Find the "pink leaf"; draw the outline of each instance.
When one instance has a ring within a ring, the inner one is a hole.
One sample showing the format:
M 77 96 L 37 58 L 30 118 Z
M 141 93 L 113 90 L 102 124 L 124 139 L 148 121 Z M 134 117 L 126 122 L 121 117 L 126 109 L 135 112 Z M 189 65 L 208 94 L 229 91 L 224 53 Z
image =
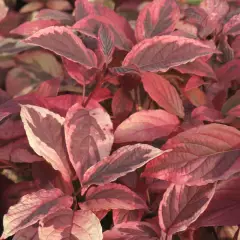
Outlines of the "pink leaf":
M 200 9 L 201 7 L 207 13 L 210 20 L 213 21 L 218 21 L 221 19 L 223 19 L 228 12 L 229 10 L 229 6 L 227 0 L 203 0 L 200 5 Z
M 205 121 L 214 122 L 217 120 L 222 119 L 223 117 L 220 111 L 219 111 L 215 109 L 204 106 L 202 106 L 195 108 L 192 112 L 191 116 L 193 117 L 191 118 L 197 119 L 201 121 Z
M 61 23 L 62 24 L 71 25 L 74 23 L 74 19 L 73 16 L 67 13 L 61 11 L 49 9 L 44 9 L 39 11 L 36 17 L 36 19 L 41 20 L 55 20 Z
M 50 50 L 61 56 L 63 56 L 72 61 L 77 62 L 83 65 L 88 68 L 97 67 L 97 60 L 95 54 L 91 50 L 86 48 L 79 37 L 78 37 L 69 29 L 65 27 L 61 26 L 59 27 L 49 27 L 41 30 L 24 40 L 24 42 L 42 47 Z
M 1 141 L 14 139 L 17 138 L 21 137 L 25 135 L 25 130 L 24 130 L 22 122 L 18 120 L 13 120 L 10 118 L 8 119 L 7 119 L 3 122 L 0 125 L 0 139 Z
M 34 93 L 40 96 L 47 97 L 54 97 L 58 95 L 58 92 L 60 88 L 61 82 L 58 78 L 54 78 L 56 79 L 53 79 L 42 82 Z
M 55 20 L 37 20 L 35 21 L 29 21 L 24 23 L 20 25 L 16 28 L 12 30 L 11 31 L 12 34 L 16 34 L 20 35 L 25 36 L 31 35 L 40 30 L 48 27 L 53 26 L 60 25 L 58 24 L 60 23 Z
M 38 224 L 34 224 L 36 225 L 33 225 L 19 231 L 14 235 L 13 240 L 23 240 L 27 239 L 28 240 L 41 240 L 39 239 L 38 228 Z
M 137 222 L 128 222 L 115 225 L 112 229 L 104 232 L 103 237 L 104 235 L 104 240 L 112 240 L 127 239 L 138 240 L 136 239 L 147 240 L 155 240 L 160 239 L 161 234 L 159 230 L 155 225 L 145 222 L 139 222 L 135 221 Z
M 177 91 L 166 79 L 161 76 L 154 73 L 146 72 L 142 74 L 142 80 L 144 88 L 148 93 L 152 99 L 158 103 L 158 105 L 162 107 L 170 113 L 180 116 L 182 119 L 184 116 L 184 110 L 182 102 Z
M 75 3 L 75 20 L 78 21 L 91 14 L 94 14 L 95 12 L 94 8 L 93 7 L 88 0 L 76 0 Z
M 237 106 L 233 108 L 229 111 L 226 113 L 229 115 L 237 117 L 240 117 L 240 105 L 237 105 Z
M 0 0 L 0 22 L 3 18 L 4 19 L 8 12 L 8 8 L 5 4 L 4 0 Z
M 175 0 L 154 0 L 153 2 L 148 4 L 140 13 L 137 20 L 136 25 L 136 29 L 135 31 L 136 37 L 139 42 L 147 38 L 149 38 L 160 35 L 164 35 L 169 34 L 173 32 L 180 17 L 180 11 L 178 5 L 177 5 Z
M 223 33 L 227 35 L 229 35 L 236 36 L 240 34 L 240 14 L 236 14 L 238 15 L 235 15 L 224 25 L 223 29 Z
M 201 186 L 193 186 L 175 185 L 171 184 L 164 194 L 164 195 L 159 207 L 159 223 L 161 228 L 169 235 L 175 234 L 175 233 L 186 230 L 190 224 L 196 220 L 206 209 L 214 194 L 216 185 L 212 184 Z
M 116 130 L 114 134 L 116 143 L 129 142 L 137 142 L 152 141 L 158 138 L 167 136 L 176 129 L 180 122 L 176 116 L 169 113 L 163 110 L 143 110 L 133 114 L 119 125 Z
M 102 235 L 102 228 L 99 220 L 93 212 L 89 211 L 83 211 L 81 210 L 73 212 L 71 209 L 63 209 L 59 211 L 47 216 L 40 224 L 39 233 L 40 239 L 56 240 L 65 239 L 70 239 L 81 240 L 85 239 L 92 240 L 102 240 L 103 236 Z
M 113 210 L 113 219 L 114 225 L 127 222 L 140 221 L 142 218 L 144 214 L 144 210 L 128 210 L 117 209 Z
M 66 143 L 70 159 L 71 162 L 77 174 L 78 178 L 82 181 L 83 175 L 87 169 L 98 162 L 105 157 L 109 155 L 113 142 L 112 123 L 110 117 L 103 109 L 99 108 L 94 109 L 90 110 L 84 109 L 80 104 L 76 104 L 71 108 L 70 108 L 67 114 L 65 124 L 64 126 L 65 132 Z
M 49 0 L 46 2 L 46 6 L 47 8 L 61 11 L 67 11 L 72 10 L 72 5 L 71 3 L 67 1 L 57 0 Z
M 232 127 L 219 124 L 211 124 L 207 125 L 204 125 L 185 131 L 170 139 L 167 142 L 163 147 L 163 149 L 173 149 L 172 151 L 164 154 L 148 163 L 142 176 L 147 176 L 152 178 L 156 178 L 173 182 L 177 184 L 202 185 L 214 182 L 218 180 L 223 180 L 228 178 L 234 174 L 240 171 L 240 160 L 239 156 L 240 150 L 239 148 L 240 144 L 240 131 Z
M 63 176 L 66 181 L 70 181 L 72 172 L 71 171 L 70 163 L 68 162 L 68 158 L 67 154 L 65 150 L 64 142 L 63 129 L 64 118 L 59 115 L 52 112 L 44 108 L 39 107 L 31 105 L 22 105 L 21 112 L 21 116 L 28 139 L 30 145 L 38 155 L 43 157 L 45 160 L 51 164 L 53 168 L 61 172 Z
M 205 84 L 205 83 L 202 79 L 202 78 L 196 76 L 192 76 L 187 82 L 186 87 L 185 85 L 184 91 L 188 91 L 199 87 Z
M 86 195 L 86 201 L 82 203 L 79 203 L 80 208 L 84 210 L 98 211 L 102 210 L 119 209 L 131 210 L 140 209 L 147 209 L 147 206 L 143 199 L 140 197 L 135 193 L 128 188 L 120 184 L 110 183 L 111 184 L 106 184 L 103 186 L 93 187 L 89 190 L 88 191 Z
M 125 175 L 130 172 L 132 172 L 141 167 L 152 159 L 164 153 L 161 150 L 145 144 L 136 144 L 134 145 L 130 145 L 124 146 L 117 150 L 110 156 L 103 159 L 94 165 L 86 171 L 84 175 L 82 184 L 85 189 L 91 185 L 95 184 L 96 185 L 102 185 L 113 181 L 120 177 Z
M 216 79 L 216 76 L 211 66 L 207 63 L 200 59 L 196 59 L 195 61 L 175 67 L 174 68 L 181 73 L 186 74 L 191 74 L 196 75 L 202 77 L 207 77 L 211 78 Z
M 111 62 L 113 53 L 114 51 L 114 38 L 113 33 L 112 33 L 107 25 L 101 25 L 101 27 L 99 29 L 98 36 L 100 48 L 101 52 L 102 52 L 105 59 L 105 63 L 108 64 Z
M 46 190 L 42 189 L 36 192 L 23 196 L 17 204 L 10 207 L 5 215 L 3 220 L 4 230 L 2 238 L 6 238 L 14 234 L 20 230 L 30 226 L 42 219 L 49 214 L 57 211 L 57 210 L 71 207 L 72 203 L 72 197 L 68 196 L 64 196 L 60 190 L 55 188 L 56 189 Z
M 235 225 L 239 225 L 240 221 L 239 219 L 240 209 L 240 200 L 239 196 L 240 186 L 239 184 L 240 178 L 236 178 L 230 179 L 226 181 L 223 181 L 219 184 L 218 184 L 214 195 L 208 207 L 204 213 L 196 221 L 190 226 L 194 228 L 196 227 L 209 226 L 221 226 L 228 225 L 230 226 Z
M 97 38 L 98 32 L 102 25 L 103 25 L 107 26 L 111 32 L 114 38 L 114 43 L 115 47 L 121 50 L 129 51 L 130 50 L 132 46 L 132 42 L 128 39 L 125 33 L 120 29 L 116 30 L 116 26 L 114 26 L 114 22 L 110 21 L 110 19 L 106 17 L 102 16 L 94 15 L 89 15 L 89 16 L 77 22 L 73 25 L 73 29 L 75 29 L 80 32 L 88 36 L 95 38 Z
M 170 68 L 191 62 L 200 57 L 210 55 L 217 52 L 216 50 L 209 46 L 197 40 L 186 38 L 185 37 L 166 35 L 168 36 L 159 36 L 144 40 L 133 47 L 131 51 L 128 53 L 123 62 L 123 66 L 134 64 L 142 70 L 146 71 L 159 72 L 157 71 L 166 72 Z

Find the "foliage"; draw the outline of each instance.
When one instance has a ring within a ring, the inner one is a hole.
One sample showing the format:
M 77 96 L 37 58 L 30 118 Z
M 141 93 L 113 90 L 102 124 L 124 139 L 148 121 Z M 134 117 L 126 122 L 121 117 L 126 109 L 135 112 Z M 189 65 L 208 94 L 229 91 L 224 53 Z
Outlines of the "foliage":
M 0 66 L 2 86 L 0 93 L 0 121 L 1 213 L 3 228 L 1 239 L 32 240 L 58 239 L 125 240 L 166 240 L 178 237 L 182 239 L 199 239 L 196 234 L 201 227 L 232 226 L 240 224 L 240 188 L 239 184 L 240 162 L 240 12 L 239 0 L 203 0 L 198 7 L 170 0 L 153 0 L 142 6 L 140 1 L 115 1 L 114 10 L 99 3 L 77 0 L 72 7 L 71 2 L 54 0 L 44 1 L 29 1 L 17 12 L 0 0 Z M 127 20 L 122 16 L 125 12 L 129 12 Z

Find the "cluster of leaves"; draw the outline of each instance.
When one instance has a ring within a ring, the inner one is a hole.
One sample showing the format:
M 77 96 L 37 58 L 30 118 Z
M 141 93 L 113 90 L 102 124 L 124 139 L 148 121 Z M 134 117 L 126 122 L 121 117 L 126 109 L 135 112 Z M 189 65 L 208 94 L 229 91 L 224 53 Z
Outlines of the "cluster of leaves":
M 0 125 L 1 209 L 3 228 L 1 239 L 28 240 L 62 239 L 97 240 L 148 240 L 193 239 L 198 228 L 209 226 L 240 225 L 240 130 L 240 2 L 236 0 L 203 0 L 199 6 L 191 6 L 171 0 L 153 0 L 142 6 L 138 1 L 117 1 L 114 10 L 98 3 L 92 3 L 85 0 L 76 0 L 72 14 L 60 10 L 71 10 L 71 4 L 64 1 L 59 5 L 52 0 L 41 2 L 36 1 L 25 4 L 21 9 L 36 10 L 33 6 L 39 6 L 37 14 L 26 15 L 14 13 L 0 0 L 0 71 L 5 90 L 0 90 Z M 131 12 L 131 19 L 125 19 L 121 14 L 125 11 Z M 57 9 L 51 6 L 65 6 L 61 9 Z M 39 10 L 45 6 L 52 8 Z

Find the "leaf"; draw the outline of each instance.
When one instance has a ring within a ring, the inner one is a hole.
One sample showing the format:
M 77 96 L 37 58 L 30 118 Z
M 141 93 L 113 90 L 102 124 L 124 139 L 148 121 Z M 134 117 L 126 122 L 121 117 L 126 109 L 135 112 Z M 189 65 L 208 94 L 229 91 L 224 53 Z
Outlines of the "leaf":
M 16 34 L 20 35 L 25 36 L 31 35 L 40 30 L 48 27 L 60 25 L 58 24 L 60 23 L 55 20 L 36 20 L 34 21 L 30 21 L 23 23 L 16 28 L 12 30 L 11 31 L 12 34 Z
M 167 111 L 182 118 L 184 117 L 184 110 L 183 105 L 178 93 L 174 87 L 163 77 L 154 73 L 147 72 L 143 72 L 145 73 L 142 73 L 142 80 L 145 91 L 149 94 L 152 99 L 158 103 L 158 105 L 162 107 Z
M 159 230 L 155 225 L 145 222 L 139 222 L 135 221 L 137 222 L 128 222 L 115 225 L 112 229 L 104 232 L 103 237 L 104 235 L 104 240 L 114 240 L 125 239 L 138 240 L 136 239 L 143 240 L 155 240 L 160 239 L 161 234 Z
M 207 77 L 211 78 L 216 79 L 216 76 L 211 66 L 207 63 L 200 59 L 196 59 L 195 61 L 175 67 L 173 68 L 175 69 L 181 73 L 186 74 L 191 74 L 196 75 L 202 77 Z
M 135 193 L 128 188 L 120 184 L 110 183 L 109 184 L 105 184 L 104 186 L 93 187 L 89 190 L 88 191 L 86 195 L 86 201 L 82 203 L 79 203 L 80 208 L 84 210 L 98 211 L 102 210 L 119 209 L 131 210 L 140 209 L 147 209 L 147 206 L 143 199 L 141 198 Z
M 175 0 L 154 0 L 154 1 L 145 6 L 145 7 L 140 13 L 137 20 L 136 25 L 135 33 L 136 37 L 139 42 L 147 38 L 151 38 L 155 36 L 169 34 L 173 32 L 180 17 L 180 11 L 178 5 L 177 5 Z
M 227 35 L 236 36 L 240 34 L 240 14 L 236 14 L 238 15 L 234 15 L 224 26 L 223 29 L 223 33 Z
M 72 172 L 71 171 L 70 163 L 68 162 L 68 158 L 67 154 L 65 150 L 63 131 L 63 126 L 64 120 L 61 116 L 50 111 L 44 108 L 39 107 L 31 105 L 22 105 L 21 110 L 21 118 L 23 122 L 27 137 L 30 145 L 33 149 L 38 155 L 43 157 L 46 161 L 50 163 L 54 169 L 60 171 L 66 181 L 70 181 Z
M 74 23 L 74 19 L 72 15 L 69 14 L 62 11 L 55 10 L 51 9 L 42 9 L 44 10 L 40 10 L 36 16 L 35 19 L 42 20 L 55 20 L 59 22 L 64 25 L 72 25 Z
M 41 240 L 39 239 L 38 230 L 38 224 L 34 224 L 36 225 L 33 225 L 19 231 L 14 235 L 13 240 Z
M 61 82 L 58 78 L 53 78 L 53 79 L 42 82 L 39 86 L 34 93 L 34 94 L 45 97 L 56 97 L 58 94 L 60 88 Z
M 133 100 L 130 93 L 121 88 L 117 90 L 117 91 L 114 95 L 112 101 L 112 109 L 113 115 L 117 118 L 123 119 L 129 115 L 132 111 L 134 105 Z
M 24 42 L 34 45 L 40 46 L 44 48 L 52 51 L 61 56 L 63 56 L 72 61 L 77 62 L 83 65 L 88 68 L 97 67 L 97 60 L 95 54 L 91 50 L 86 48 L 79 37 L 78 37 L 69 29 L 63 26 L 59 27 L 49 27 L 41 30 L 24 40 Z
M 128 210 L 116 209 L 112 211 L 113 217 L 113 219 L 114 225 L 127 222 L 131 222 L 136 221 L 136 222 L 141 220 L 144 214 L 144 210 Z
M 41 240 L 52 240 L 71 239 L 80 240 L 84 239 L 93 240 L 103 240 L 102 232 L 102 228 L 99 220 L 93 212 L 89 211 L 85 211 L 81 210 L 73 212 L 71 209 L 63 209 L 48 216 L 41 222 L 39 230 L 39 235 Z
M 202 56 L 212 55 L 218 51 L 209 46 L 197 40 L 187 38 L 178 36 L 165 35 L 167 36 L 158 36 L 148 39 L 142 41 L 133 47 L 131 51 L 128 53 L 123 62 L 123 66 L 134 64 L 142 70 L 144 71 L 159 72 L 157 71 L 166 72 L 170 68 L 191 62 Z
M 102 52 L 105 59 L 105 63 L 108 64 L 111 62 L 113 53 L 114 51 L 114 38 L 113 33 L 112 33 L 107 25 L 101 25 L 101 27 L 99 29 L 98 36 L 100 48 L 101 52 Z
M 165 231 L 169 235 L 174 234 L 178 232 L 186 230 L 190 224 L 196 220 L 206 209 L 214 194 L 216 185 L 214 184 L 210 184 L 202 186 L 191 186 L 177 185 L 171 184 L 164 194 L 162 200 L 160 203 L 158 214 L 159 212 L 159 222 L 161 229 Z
M 36 192 L 23 196 L 17 204 L 10 207 L 8 210 L 7 214 L 5 214 L 3 220 L 4 230 L 3 234 L 0 238 L 6 238 L 14 234 L 20 230 L 30 226 L 42 219 L 47 215 L 56 212 L 57 210 L 71 207 L 73 201 L 71 196 L 64 196 L 60 190 L 55 188 L 55 189 L 48 190 L 42 189 Z
M 170 181 L 176 184 L 201 185 L 229 178 L 234 174 L 240 171 L 239 165 L 240 141 L 240 131 L 232 127 L 219 124 L 211 124 L 207 125 L 204 125 L 185 131 L 170 139 L 167 142 L 161 149 L 173 149 L 171 152 L 165 153 L 148 163 L 142 176 L 160 179 Z
M 135 142 L 154 141 L 155 139 L 167 136 L 176 129 L 180 122 L 176 116 L 169 113 L 163 110 L 143 110 L 133 114 L 119 125 L 116 130 L 114 134 L 116 143 L 129 142 Z
M 0 22 L 3 18 L 4 19 L 8 12 L 8 8 L 5 4 L 4 0 L 0 0 Z
M 227 114 L 231 116 L 240 117 L 240 105 L 237 105 L 237 106 L 233 108 L 229 111 L 228 112 Z
M 237 91 L 237 92 L 226 101 L 222 107 L 221 112 L 225 114 L 228 114 L 230 110 L 238 106 L 239 104 L 240 106 L 240 90 Z
M 205 84 L 206 83 L 202 80 L 203 79 L 197 76 L 192 76 L 187 82 L 186 87 L 185 85 L 184 91 L 186 92 L 199 87 Z
M 90 15 L 77 22 L 73 25 L 73 28 L 81 33 L 94 38 L 97 38 L 99 30 L 101 27 L 103 25 L 109 28 L 114 38 L 114 46 L 120 50 L 130 51 L 128 50 L 130 50 L 132 46 L 132 42 L 128 38 L 124 32 L 123 30 L 119 29 L 116 30 L 116 26 L 114 26 L 114 22 L 112 22 L 109 18 L 102 16 L 94 15 Z
M 102 185 L 113 181 L 120 177 L 125 175 L 130 172 L 132 172 L 141 167 L 152 159 L 164 153 L 161 150 L 146 144 L 136 144 L 134 145 L 130 145 L 124 146 L 115 151 L 112 155 L 103 159 L 94 165 L 86 171 L 84 175 L 82 184 L 85 189 L 91 185 Z
M 57 0 L 50 0 L 46 2 L 46 8 L 48 8 L 61 11 L 68 11 L 73 9 L 71 8 L 73 8 L 71 3 L 67 1 Z
M 66 143 L 69 155 L 70 160 L 77 174 L 78 178 L 82 181 L 83 175 L 87 169 L 98 162 L 105 157 L 109 155 L 112 147 L 113 141 L 113 135 L 112 131 L 113 127 L 110 117 L 103 109 L 99 108 L 94 109 L 90 110 L 85 109 L 79 104 L 75 104 L 69 110 L 67 114 L 64 126 Z
M 208 14 L 209 18 L 213 21 L 217 21 L 225 17 L 229 10 L 229 6 L 227 0 L 203 0 L 200 5 L 200 8 L 204 9 L 207 14 Z
M 240 209 L 240 202 L 239 193 L 240 187 L 239 183 L 240 179 L 238 176 L 237 178 L 233 178 L 222 182 L 218 184 L 214 195 L 208 207 L 205 211 L 190 227 L 196 228 L 194 227 L 210 226 L 222 226 L 226 225 L 228 226 L 239 225 L 240 221 L 239 219 Z

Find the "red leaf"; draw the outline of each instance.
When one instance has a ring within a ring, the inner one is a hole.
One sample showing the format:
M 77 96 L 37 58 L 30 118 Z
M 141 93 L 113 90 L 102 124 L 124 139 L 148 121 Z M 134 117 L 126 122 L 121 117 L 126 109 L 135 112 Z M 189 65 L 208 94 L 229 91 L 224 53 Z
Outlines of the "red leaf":
M 65 124 L 64 126 L 65 132 L 66 143 L 70 159 L 71 162 L 77 174 L 78 178 L 82 181 L 83 175 L 87 169 L 98 162 L 102 159 L 110 154 L 111 149 L 113 142 L 112 123 L 110 117 L 103 109 L 99 108 L 94 109 L 90 110 L 84 109 L 80 104 L 76 104 L 71 108 L 70 108 L 67 114 Z
M 38 232 L 38 224 L 34 224 L 36 225 L 33 225 L 19 231 L 14 235 L 13 240 L 26 240 L 24 239 L 31 240 L 40 240 Z
M 240 144 L 240 131 L 232 127 L 219 124 L 208 124 L 210 125 L 205 125 L 194 128 L 181 133 L 171 139 L 168 140 L 162 149 L 173 149 L 172 151 L 164 154 L 148 163 L 142 176 L 161 179 L 164 180 L 171 181 L 177 184 L 202 185 L 220 180 L 223 180 L 228 178 L 234 174 L 240 171 L 240 160 L 239 156 L 240 150 L 239 148 Z
M 102 240 L 103 238 L 102 232 L 102 228 L 99 220 L 93 212 L 89 211 L 83 211 L 81 210 L 73 212 L 71 209 L 63 209 L 59 211 L 52 214 L 48 216 L 40 223 L 39 234 L 40 239 L 56 240 L 65 239 L 71 239 L 80 240 L 84 239 L 93 240 Z
M 161 228 L 169 235 L 175 234 L 175 233 L 186 230 L 190 224 L 196 220 L 206 209 L 214 194 L 216 185 L 212 184 L 201 186 L 193 186 L 175 185 L 171 184 L 164 194 L 164 195 L 159 207 L 159 223 Z
M 128 39 L 125 33 L 120 29 L 116 30 L 116 26 L 114 26 L 114 22 L 111 22 L 109 18 L 103 16 L 93 15 L 89 15 L 89 16 L 84 18 L 73 25 L 73 29 L 75 29 L 80 32 L 88 36 L 95 38 L 97 38 L 98 32 L 102 25 L 103 25 L 107 26 L 112 33 L 112 34 L 114 38 L 114 43 L 115 47 L 121 50 L 129 51 L 130 50 L 132 46 L 132 42 Z
M 24 42 L 42 47 L 50 50 L 61 56 L 63 56 L 72 61 L 77 62 L 83 65 L 88 68 L 97 67 L 97 60 L 95 54 L 91 50 L 86 48 L 79 37 L 78 37 L 69 29 L 65 27 L 61 26 L 59 27 L 49 27 L 41 30 L 24 40 Z
M 104 236 L 104 240 L 112 240 L 127 239 L 138 240 L 136 239 L 147 240 L 153 240 L 160 239 L 161 234 L 159 230 L 155 225 L 145 222 L 125 222 L 127 223 L 122 223 L 114 226 L 111 230 L 105 231 L 103 235 Z
M 119 89 L 118 89 L 114 96 L 112 100 L 112 109 L 113 115 L 117 118 L 123 119 L 129 115 L 132 111 L 133 107 L 133 100 L 130 93 L 121 88 Z
M 99 41 L 100 49 L 105 59 L 105 63 L 108 64 L 111 62 L 113 53 L 114 51 L 114 38 L 113 33 L 112 33 L 107 25 L 101 25 L 100 29 L 99 27 L 98 37 Z
M 152 141 L 158 138 L 167 136 L 176 129 L 180 122 L 176 116 L 169 113 L 163 110 L 143 110 L 133 114 L 119 125 L 116 130 L 114 134 L 116 143 L 129 142 L 137 142 Z
M 20 35 L 25 36 L 31 35 L 40 30 L 51 26 L 56 26 L 60 23 L 55 20 L 37 20 L 35 21 L 29 21 L 24 23 L 20 25 L 16 28 L 12 30 L 11 31 L 12 34 L 16 34 Z
M 2 238 L 6 238 L 14 234 L 20 230 L 30 226 L 42 219 L 47 215 L 56 212 L 57 210 L 71 207 L 72 203 L 72 197 L 68 196 L 64 196 L 62 192 L 58 189 L 45 190 L 43 189 L 36 192 L 23 196 L 17 204 L 10 207 L 8 211 L 4 216 L 3 223 L 4 227 L 4 231 L 2 237 Z
M 65 150 L 64 142 L 63 129 L 64 118 L 59 115 L 52 112 L 44 108 L 39 107 L 31 105 L 22 105 L 21 112 L 21 116 L 28 139 L 30 145 L 33 149 L 38 155 L 43 157 L 46 161 L 50 163 L 54 169 L 60 171 L 66 181 L 70 181 L 72 172 L 71 171 L 70 163 L 68 162 L 68 158 L 67 154 Z
M 140 209 L 147 209 L 147 207 L 143 199 L 141 198 L 135 193 L 128 188 L 122 185 L 113 183 L 109 183 L 111 184 L 106 184 L 103 186 L 93 187 L 89 190 L 88 191 L 86 195 L 86 201 L 82 203 L 79 203 L 80 208 L 84 210 L 98 211 L 102 210 L 119 209 L 131 210 Z
M 192 62 L 175 67 L 174 68 L 181 73 L 186 74 L 191 74 L 196 75 L 202 77 L 207 77 L 211 78 L 216 79 L 216 76 L 211 66 L 207 63 L 200 59 L 198 59 Z
M 125 210 L 119 209 L 121 210 L 116 209 L 112 211 L 113 213 L 113 219 L 114 225 L 122 223 L 137 221 L 140 221 L 142 218 L 144 214 L 144 210 Z
M 227 35 L 236 36 L 240 34 L 240 14 L 236 14 L 238 15 L 234 15 L 224 26 L 223 29 L 223 33 Z
M 136 144 L 134 145 L 130 145 L 124 146 L 117 150 L 110 156 L 103 159 L 99 162 L 94 165 L 86 171 L 84 175 L 82 184 L 84 187 L 83 191 L 88 187 L 93 184 L 98 185 L 102 185 L 113 181 L 122 176 L 126 175 L 127 173 L 132 172 L 141 167 L 152 159 L 164 153 L 161 150 L 145 144 Z
M 160 35 L 164 35 L 169 34 L 173 32 L 180 17 L 180 11 L 178 5 L 177 5 L 175 0 L 154 0 L 153 2 L 148 4 L 140 13 L 137 20 L 136 24 L 136 28 L 135 31 L 136 37 L 139 42 L 147 38 L 149 38 Z
M 219 184 L 218 184 L 214 195 L 208 207 L 204 213 L 196 221 L 190 226 L 194 228 L 196 227 L 209 226 L 222 226 L 226 225 L 228 226 L 239 225 L 240 221 L 239 219 L 240 209 L 240 200 L 239 195 L 240 187 L 239 183 L 240 179 L 239 177 L 237 178 L 230 179 L 226 181 L 223 181 Z
M 156 72 L 160 71 L 165 72 L 170 68 L 191 62 L 198 58 L 202 56 L 211 55 L 218 51 L 211 47 L 197 40 L 186 38 L 185 37 L 166 35 L 168 36 L 159 36 L 144 40 L 133 47 L 131 51 L 128 53 L 123 62 L 123 66 L 127 66 L 131 64 L 134 64 L 142 70 Z
M 142 80 L 144 88 L 148 93 L 152 99 L 158 103 L 158 104 L 170 113 L 177 115 L 182 118 L 184 117 L 184 110 L 182 102 L 176 90 L 166 79 L 161 76 L 154 73 L 146 72 L 142 74 Z

